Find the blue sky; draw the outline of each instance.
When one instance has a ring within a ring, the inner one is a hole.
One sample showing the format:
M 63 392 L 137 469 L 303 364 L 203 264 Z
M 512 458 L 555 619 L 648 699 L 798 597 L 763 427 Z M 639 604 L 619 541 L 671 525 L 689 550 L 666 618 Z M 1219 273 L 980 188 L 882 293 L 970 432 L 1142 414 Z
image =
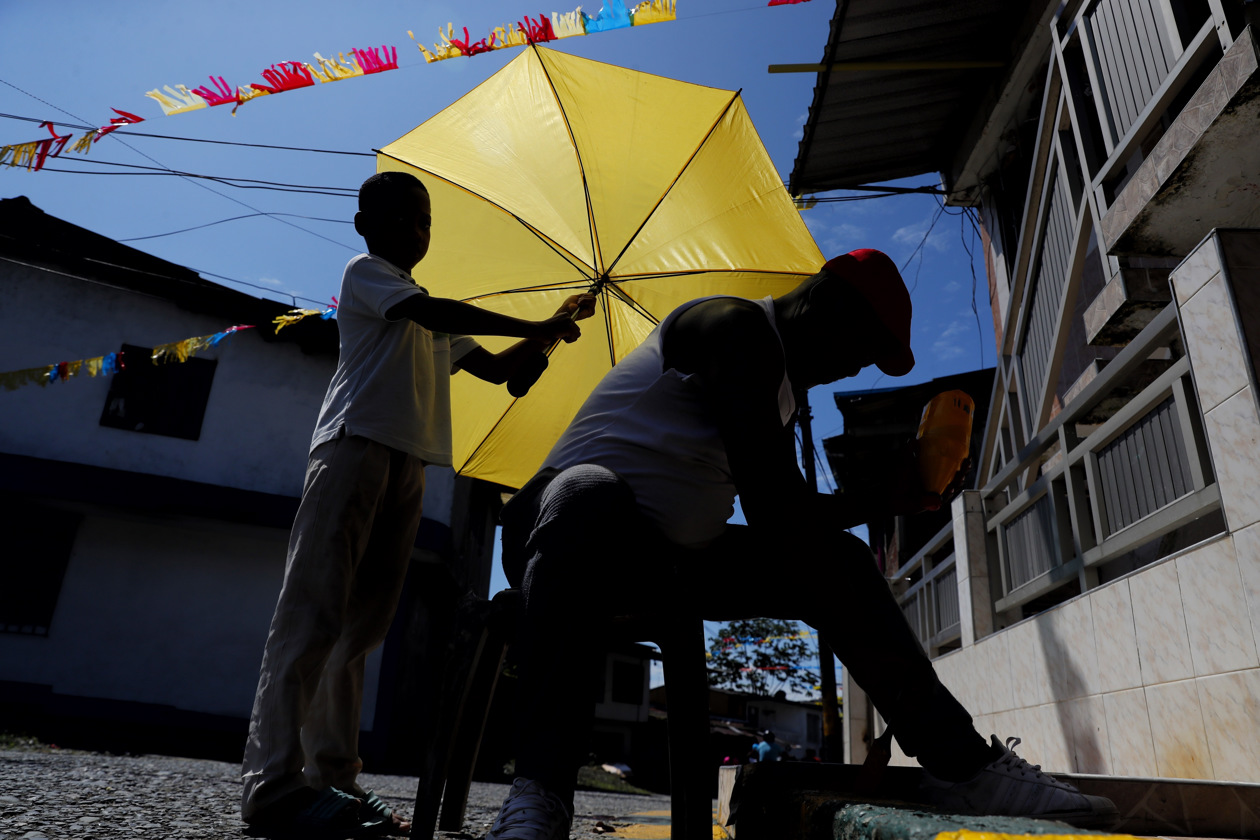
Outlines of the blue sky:
M 55 4 L 4 2 L 0 12 L 0 146 L 43 138 L 46 130 L 15 117 L 55 121 L 59 135 L 107 123 L 117 108 L 147 119 L 128 131 L 185 138 L 181 140 L 110 135 L 84 156 L 66 151 L 40 172 L 0 167 L 0 197 L 26 196 L 44 211 L 197 271 L 212 280 L 264 297 L 315 307 L 335 296 L 343 264 L 362 247 L 349 223 L 355 209 L 353 197 L 238 187 L 111 165 L 122 164 L 289 185 L 353 190 L 375 167 L 370 152 L 398 138 L 491 75 L 520 52 L 514 49 L 426 64 L 409 36 L 431 46 L 448 22 L 480 39 L 493 27 L 543 13 L 573 11 L 559 0 L 470 0 L 466 2 L 306 2 L 170 4 L 137 0 L 115 3 L 63 0 Z M 679 0 L 676 21 L 554 41 L 553 49 L 690 82 L 738 90 L 782 178 L 790 174 L 813 91 L 815 74 L 768 74 L 767 65 L 820 61 L 835 4 L 822 0 L 772 8 L 754 0 Z M 803 217 L 827 257 L 861 247 L 880 248 L 904 268 L 916 311 L 912 343 L 920 364 L 902 380 L 883 379 L 875 369 L 811 393 L 817 440 L 842 431 L 832 392 L 913 383 L 994 363 L 992 328 L 978 242 L 959 216 L 941 214 L 935 198 L 920 195 L 816 205 Z M 264 97 L 242 105 L 234 117 L 227 106 L 168 116 L 144 92 L 167 85 L 194 88 L 222 75 L 231 86 L 263 81 L 261 71 L 271 65 L 381 46 L 397 47 L 399 70 Z M 359 153 L 332 154 L 206 143 L 202 140 Z M 0 359 L 0 371 L 47 363 L 35 358 Z M 935 185 L 936 176 L 924 174 L 901 185 Z M 82 357 L 99 356 L 111 348 L 82 347 Z M 977 254 L 973 313 L 973 271 L 967 247 Z

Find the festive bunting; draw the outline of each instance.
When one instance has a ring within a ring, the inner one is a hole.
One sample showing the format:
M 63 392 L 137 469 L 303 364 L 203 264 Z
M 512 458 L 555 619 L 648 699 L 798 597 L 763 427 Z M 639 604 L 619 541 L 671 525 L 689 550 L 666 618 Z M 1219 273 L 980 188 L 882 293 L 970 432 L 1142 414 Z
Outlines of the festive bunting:
M 623 0 L 602 0 L 600 11 L 594 16 L 588 15 L 579 8 L 571 13 L 552 13 L 550 20 L 540 14 L 538 22 L 527 16 L 523 20 L 506 26 L 496 27 L 484 38 L 473 40 L 465 26 L 462 31 L 463 39 L 456 37 L 453 24 L 448 23 L 444 33 L 440 27 L 438 33 L 439 41 L 430 49 L 416 42 L 427 63 L 463 56 L 471 56 L 499 49 L 526 45 L 640 25 L 676 20 L 676 0 L 645 0 L 628 10 Z M 415 41 L 414 33 L 408 31 L 409 36 Z
M 751 642 L 755 644 L 760 644 L 772 641 L 785 641 L 809 638 L 817 635 L 817 633 L 811 631 L 803 630 L 796 634 L 785 636 L 761 637 L 722 637 L 717 640 L 728 644 L 728 646 L 734 646 L 740 643 L 744 643 Z
M 184 113 L 208 107 L 207 101 L 183 85 L 177 85 L 175 89 L 164 85 L 167 95 L 156 89 L 146 92 L 145 96 L 152 98 L 157 102 L 167 116 Z
M 56 134 L 53 123 L 47 121 L 40 123 L 40 127 L 49 130 L 50 138 L 16 145 L 0 147 L 0 163 L 6 163 L 11 166 L 25 166 L 28 170 L 37 171 L 43 168 L 47 157 L 57 157 L 65 147 L 72 135 L 61 136 Z
M 293 309 L 273 319 L 272 323 L 276 325 L 275 330 L 277 335 L 282 328 L 296 323 L 307 317 L 318 316 L 324 320 L 330 319 L 335 314 L 338 304 L 335 295 L 329 307 L 322 310 L 316 309 Z
M 209 76 L 209 83 L 193 88 L 182 85 L 168 85 L 145 92 L 145 96 L 155 101 L 167 117 L 232 103 L 232 113 L 251 99 L 339 80 L 398 69 L 397 48 L 384 45 L 378 48 L 354 49 L 335 60 L 314 53 L 316 64 L 296 61 L 277 62 L 261 72 L 264 82 L 232 87 L 223 76 Z M 519 22 L 493 28 L 486 37 L 474 40 L 465 26 L 457 39 L 453 25 L 448 23 L 444 34 L 439 27 L 439 41 L 431 50 L 416 42 L 427 63 L 459 56 L 471 56 L 495 50 L 548 42 L 563 38 L 676 20 L 676 0 L 645 0 L 628 9 L 623 0 L 602 0 L 599 12 L 592 16 L 579 9 L 566 13 L 553 12 L 549 18 L 541 12 L 536 20 L 527 14 Z M 50 139 L 0 146 L 0 164 L 40 171 L 49 157 L 58 157 L 73 137 L 56 135 L 52 122 L 41 124 L 53 134 Z M 70 148 L 74 153 L 87 154 L 93 143 L 122 126 L 142 122 L 144 118 L 112 108 L 119 117 L 111 118 L 110 123 L 79 136 Z
M 782 665 L 778 666 L 771 666 L 749 667 L 740 668 L 740 672 L 761 671 L 777 671 L 796 670 L 815 671 L 819 670 L 819 666 L 815 665 L 805 666 L 793 666 Z
M 633 21 L 631 15 L 631 11 L 626 9 L 622 0 L 602 0 L 600 11 L 593 17 L 583 14 L 586 33 L 602 32 L 633 26 Z
M 800 3 L 809 2 L 809 0 L 770 0 L 768 6 L 794 5 Z
M 124 353 L 118 352 L 94 358 L 57 363 L 52 365 L 0 373 L 0 384 L 7 390 L 14 390 L 26 384 L 36 384 L 42 387 L 54 382 L 67 380 L 86 372 L 88 376 L 110 375 L 124 369 Z M 214 334 L 190 338 L 154 347 L 150 359 L 151 363 L 185 362 L 195 355 L 219 344 L 224 338 L 246 329 L 253 329 L 254 325 L 237 325 Z
M 122 353 L 111 353 L 104 356 L 70 362 L 62 362 L 52 365 L 9 372 L 0 374 L 0 382 L 6 390 L 15 390 L 23 385 L 34 383 L 42 387 L 59 380 L 65 380 L 78 374 L 85 369 L 89 376 L 109 375 L 123 368 Z
M 174 361 L 182 363 L 198 353 L 215 346 L 226 337 L 242 330 L 254 328 L 254 325 L 238 325 L 214 334 L 186 339 L 176 342 L 155 346 L 152 351 L 151 360 L 155 365 L 160 362 L 167 363 Z

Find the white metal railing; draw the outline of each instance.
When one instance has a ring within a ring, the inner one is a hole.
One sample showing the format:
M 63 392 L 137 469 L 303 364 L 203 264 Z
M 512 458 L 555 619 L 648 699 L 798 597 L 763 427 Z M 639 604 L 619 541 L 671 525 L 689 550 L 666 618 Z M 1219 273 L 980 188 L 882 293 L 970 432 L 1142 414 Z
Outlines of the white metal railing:
M 908 622 L 930 656 L 960 639 L 961 633 L 957 573 L 953 543 L 953 522 L 947 524 L 936 534 L 908 561 L 899 568 L 898 574 L 901 584 L 894 587 L 894 593 Z M 905 586 L 905 580 L 918 576 L 913 583 Z
M 1166 15 L 1172 15 L 1167 3 L 1156 0 L 1097 0 L 1082 16 L 1083 31 L 1093 60 L 1091 69 L 1097 81 L 1107 131 L 1114 146 L 1135 124 L 1168 75 L 1181 51 L 1180 40 L 1174 28 L 1168 27 Z
M 989 530 L 998 546 L 1001 587 L 995 612 L 1012 610 L 1082 575 L 1085 570 L 1114 558 L 1220 507 L 1220 496 L 1211 472 L 1187 357 L 1178 358 L 1125 405 L 1083 439 L 1076 435 L 1076 424 L 1116 388 L 1129 382 L 1142 364 L 1179 339 L 1175 305 L 1170 303 L 1103 371 L 981 490 Z

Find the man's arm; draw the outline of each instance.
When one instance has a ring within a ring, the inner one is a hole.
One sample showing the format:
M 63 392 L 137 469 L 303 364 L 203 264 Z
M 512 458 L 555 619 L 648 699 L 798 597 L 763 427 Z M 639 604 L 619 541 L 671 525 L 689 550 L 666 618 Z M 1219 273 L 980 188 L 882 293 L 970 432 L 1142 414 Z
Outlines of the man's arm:
M 720 429 L 741 504 L 750 525 L 793 530 L 795 521 L 827 522 L 840 529 L 867 521 L 886 499 L 855 499 L 820 493 L 808 486 L 798 467 L 792 425 L 784 426 L 778 407 L 778 391 L 784 375 L 783 351 L 778 338 L 758 306 L 744 301 L 724 299 L 698 304 L 677 318 L 665 340 L 666 364 L 686 372 L 698 374 L 711 415 Z

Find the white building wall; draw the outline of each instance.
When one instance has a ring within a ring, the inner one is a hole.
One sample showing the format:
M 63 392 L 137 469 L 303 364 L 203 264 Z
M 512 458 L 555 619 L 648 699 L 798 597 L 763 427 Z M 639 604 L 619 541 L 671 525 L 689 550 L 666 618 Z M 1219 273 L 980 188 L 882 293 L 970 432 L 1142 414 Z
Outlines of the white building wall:
M 1172 279 L 1229 532 L 1148 566 L 935 660 L 941 680 L 975 716 L 980 733 L 1021 737 L 1020 752 L 1049 771 L 1260 782 L 1260 488 L 1260 413 L 1232 283 L 1260 282 L 1260 231 L 1211 236 L 1174 271 Z M 1244 321 L 1255 330 L 1260 312 L 1248 312 Z M 896 749 L 894 763 L 915 763 Z
M 122 515 L 103 500 L 82 521 L 47 638 L 0 633 L 0 680 L 45 686 L 62 695 L 169 705 L 184 710 L 248 718 L 267 630 L 283 574 L 288 528 L 264 528 L 186 517 L 176 519 Z M 198 357 L 219 359 L 198 442 L 100 426 L 110 378 L 80 375 L 65 382 L 0 391 L 0 452 L 171 477 L 225 487 L 295 497 L 300 496 L 311 432 L 336 361 L 335 354 L 306 355 L 294 342 L 264 342 L 258 333 L 274 327 L 264 324 L 226 339 Z M 95 357 L 119 350 L 123 343 L 151 346 L 218 332 L 234 324 L 217 317 L 184 310 L 168 301 L 6 261 L 0 321 L 0 365 L 7 371 Z M 429 468 L 424 505 L 425 518 L 451 525 L 455 478 L 449 468 Z M 370 730 L 375 707 L 380 649 L 369 658 L 363 710 L 363 727 Z
M 336 359 L 334 354 L 307 355 L 293 342 L 266 343 L 256 332 L 275 328 L 262 323 L 253 330 L 230 336 L 198 358 L 219 359 L 198 442 L 105 427 L 98 424 L 109 388 L 109 377 L 80 376 L 43 387 L 27 385 L 14 391 L 0 391 L 0 451 L 184 479 L 216 485 L 296 497 L 300 496 L 310 439 Z M 5 299 L 0 311 L 0 359 L 8 371 L 100 356 L 119 350 L 123 343 L 148 347 L 215 333 L 234 325 L 220 318 L 179 309 L 171 302 L 62 275 L 52 271 L 5 263 Z M 453 473 L 448 469 L 428 470 L 424 516 L 450 526 L 453 500 Z

